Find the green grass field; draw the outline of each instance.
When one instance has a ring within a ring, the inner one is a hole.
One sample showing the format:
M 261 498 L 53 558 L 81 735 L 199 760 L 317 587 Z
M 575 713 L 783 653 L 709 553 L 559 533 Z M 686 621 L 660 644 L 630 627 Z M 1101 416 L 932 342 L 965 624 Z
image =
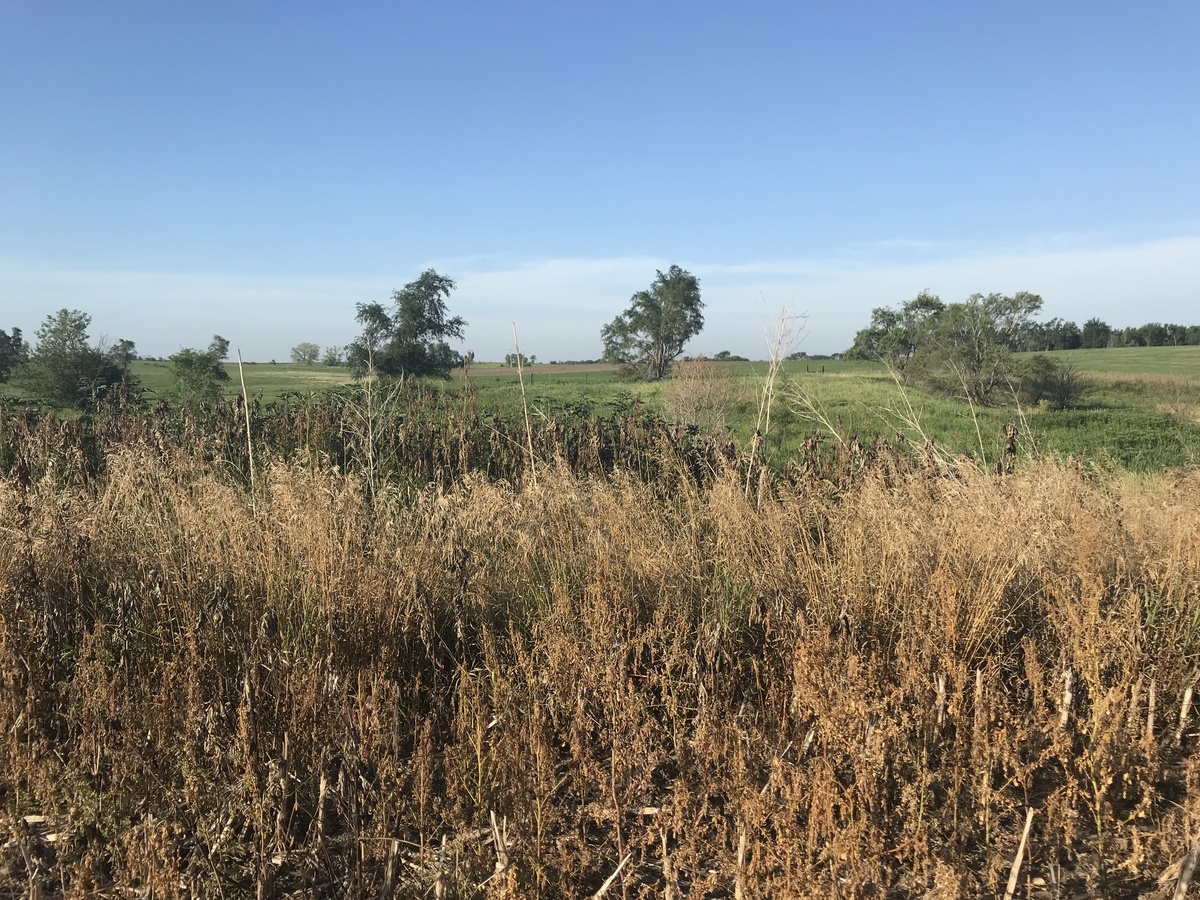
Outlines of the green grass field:
M 1089 379 L 1082 409 L 1059 411 L 1002 407 L 970 409 L 966 404 L 898 385 L 880 364 L 859 361 L 789 362 L 782 369 L 772 413 L 770 449 L 778 459 L 819 428 L 832 440 L 857 434 L 894 439 L 898 433 L 921 445 L 927 438 L 949 451 L 993 460 L 1005 449 L 1004 425 L 1016 422 L 1022 452 L 1078 455 L 1140 471 L 1188 465 L 1200 458 L 1200 349 L 1188 348 L 1129 348 L 1065 352 L 1051 355 L 1070 359 Z M 647 408 L 666 410 L 670 402 L 672 383 L 648 384 L 624 380 L 611 367 L 533 366 L 525 371 L 526 394 L 533 416 L 549 416 L 577 409 L 601 415 L 627 408 L 639 399 Z M 709 363 L 723 377 L 728 413 L 725 420 L 740 440 L 748 441 L 757 419 L 759 399 L 767 366 L 765 362 Z M 508 415 L 518 414 L 522 404 L 516 370 L 478 366 L 471 374 L 482 406 Z
M 1113 373 L 1200 376 L 1200 346 L 1180 346 L 1176 347 L 1132 347 L 1109 349 L 1086 349 L 1054 352 L 1048 355 L 1068 360 L 1081 371 L 1095 373 Z
M 1018 409 L 1015 402 L 1003 407 L 972 409 L 963 403 L 898 385 L 880 364 L 858 361 L 797 361 L 785 363 L 777 381 L 767 450 L 777 461 L 818 429 L 828 440 L 847 440 L 853 435 L 894 439 L 899 435 L 921 446 L 927 439 L 950 452 L 971 454 L 992 461 L 1003 451 L 1005 424 L 1016 422 L 1023 452 L 1079 455 L 1141 471 L 1193 464 L 1200 458 L 1200 347 L 1164 347 L 1069 351 L 1049 355 L 1068 360 L 1089 382 L 1081 408 L 1073 410 Z M 536 364 L 524 370 L 525 401 L 533 417 L 583 415 L 608 416 L 639 407 L 690 425 L 697 408 L 731 429 L 737 439 L 746 443 L 759 420 L 759 403 L 767 368 L 766 362 L 706 362 L 707 394 L 689 399 L 685 386 L 674 379 L 657 384 L 629 380 L 613 366 Z M 268 403 L 286 394 L 314 393 L 354 385 L 350 369 L 251 362 L 243 368 L 248 395 Z M 484 413 L 505 417 L 522 416 L 522 390 L 516 369 L 477 363 L 468 380 Z M 171 385 L 168 363 L 138 360 L 132 368 L 150 399 L 170 394 Z M 226 394 L 232 397 L 241 391 L 237 364 L 229 364 Z M 437 389 L 460 392 L 469 383 L 460 371 Z M 11 385 L 2 385 L 0 396 L 20 396 Z
M 353 383 L 352 373 L 348 368 L 264 363 L 248 363 L 243 366 L 247 391 L 250 395 L 267 401 L 275 399 L 286 393 L 297 392 L 303 393 L 333 389 Z M 172 388 L 169 363 L 139 360 L 132 364 L 132 372 L 140 381 L 144 389 L 156 396 L 167 396 Z M 224 391 L 229 397 L 242 392 L 237 363 L 227 363 L 225 368 L 230 377 Z
M 303 366 L 289 364 L 247 363 L 243 367 L 248 395 L 268 402 L 288 393 L 303 393 L 328 390 L 352 384 L 354 380 L 350 369 L 341 367 Z M 150 399 L 169 397 L 172 387 L 169 363 L 151 360 L 136 360 L 131 365 L 130 370 Z M 225 395 L 232 397 L 242 392 L 237 363 L 226 363 L 225 368 L 230 380 L 225 384 Z M 23 396 L 19 388 L 11 384 L 0 384 L 0 397 L 6 396 L 16 398 Z

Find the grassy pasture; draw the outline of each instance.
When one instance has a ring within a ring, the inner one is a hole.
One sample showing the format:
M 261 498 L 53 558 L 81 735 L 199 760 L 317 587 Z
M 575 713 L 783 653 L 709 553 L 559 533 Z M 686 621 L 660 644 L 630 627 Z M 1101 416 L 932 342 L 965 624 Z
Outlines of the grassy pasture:
M 248 363 L 243 366 L 247 392 L 252 396 L 267 401 L 274 400 L 286 393 L 305 393 L 335 389 L 353 383 L 352 371 L 343 367 L 307 366 L 267 363 Z M 140 360 L 132 364 L 131 371 L 140 381 L 143 388 L 155 396 L 169 396 L 172 386 L 169 363 Z M 230 397 L 241 392 L 238 367 L 235 362 L 224 364 L 230 380 L 225 385 L 225 394 Z
M 1022 453 L 1033 455 L 1048 452 L 1064 456 L 1082 455 L 1139 471 L 1186 465 L 1200 458 L 1200 373 L 1193 366 L 1195 348 L 1121 349 L 1086 351 L 1088 387 L 1083 409 L 1062 411 L 1005 407 L 973 409 L 962 403 L 899 386 L 879 364 L 858 361 L 790 362 L 783 365 L 772 415 L 773 440 L 767 449 L 779 463 L 818 427 L 832 440 L 834 432 L 889 438 L 901 434 L 919 445 L 927 438 L 950 451 L 995 461 L 1005 450 L 1004 426 L 1011 421 L 1018 425 Z M 615 369 L 533 365 L 525 370 L 526 394 L 533 416 L 552 416 L 579 409 L 602 415 L 624 410 L 639 402 L 649 409 L 662 411 L 669 403 L 672 383 L 650 384 L 624 380 Z M 729 411 L 727 423 L 741 442 L 748 442 L 755 423 L 766 363 L 708 363 L 720 377 Z M 473 368 L 471 379 L 483 406 L 511 417 L 521 413 L 521 393 L 515 369 Z
M 919 444 L 928 438 L 952 453 L 964 453 L 994 461 L 1005 449 L 1004 425 L 1016 421 L 1023 454 L 1082 455 L 1140 471 L 1189 464 L 1200 458 L 1200 347 L 1162 347 L 1069 351 L 1052 354 L 1075 364 L 1090 382 L 1082 409 L 1061 412 L 1008 407 L 975 409 L 949 399 L 899 387 L 879 364 L 858 361 L 796 361 L 783 364 L 773 409 L 767 453 L 779 464 L 818 427 L 830 441 L 853 435 L 894 438 L 898 433 Z M 525 368 L 525 398 L 532 416 L 543 419 L 573 415 L 614 416 L 635 408 L 679 417 L 672 381 L 655 384 L 627 380 L 613 365 L 533 365 Z M 721 421 L 746 445 L 756 424 L 766 362 L 705 362 L 718 383 L 707 399 L 722 406 Z M 349 369 L 251 362 L 243 367 L 250 396 L 269 403 L 289 394 L 313 394 L 354 384 Z M 523 416 L 521 388 L 516 369 L 487 363 L 473 366 L 469 381 L 481 410 L 503 419 Z M 139 361 L 132 367 L 151 397 L 170 394 L 170 378 L 167 363 Z M 436 390 L 463 391 L 468 383 L 459 370 L 449 382 L 434 384 Z M 236 364 L 229 364 L 226 397 L 241 393 Z M 11 386 L 4 385 L 5 395 L 16 396 Z
M 1134 347 L 1103 349 L 1086 349 L 1052 352 L 1052 356 L 1068 360 L 1081 371 L 1110 375 L 1117 374 L 1177 375 L 1200 377 L 1200 346 L 1179 346 L 1175 347 Z

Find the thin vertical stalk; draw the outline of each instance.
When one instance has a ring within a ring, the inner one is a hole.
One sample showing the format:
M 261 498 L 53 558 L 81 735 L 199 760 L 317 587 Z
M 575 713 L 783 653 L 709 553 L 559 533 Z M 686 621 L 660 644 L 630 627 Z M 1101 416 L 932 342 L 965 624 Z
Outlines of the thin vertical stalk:
M 248 399 L 248 395 L 244 378 L 243 362 L 240 348 L 237 353 L 240 380 L 242 391 L 244 415 L 245 419 L 251 491 L 253 497 L 255 490 L 255 470 Z
M 532 438 L 532 431 L 523 376 L 523 364 L 517 334 L 516 322 L 512 322 L 512 326 L 518 373 L 521 391 L 527 442 L 527 449 L 532 482 L 536 487 L 537 481 L 536 465 Z

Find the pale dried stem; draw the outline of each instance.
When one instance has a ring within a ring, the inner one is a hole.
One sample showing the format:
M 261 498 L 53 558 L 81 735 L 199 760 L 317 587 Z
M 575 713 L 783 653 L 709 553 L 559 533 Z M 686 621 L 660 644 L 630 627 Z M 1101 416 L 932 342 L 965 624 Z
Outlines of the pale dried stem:
M 621 860 L 616 869 L 593 896 L 593 900 L 599 900 L 606 895 L 611 886 L 615 883 L 625 866 L 632 857 L 632 853 L 626 855 Z
M 1194 876 L 1197 865 L 1200 860 L 1200 835 L 1198 835 L 1181 863 L 1179 878 L 1172 896 L 1172 900 L 1184 900 L 1191 882 Z
M 1025 823 L 1018 848 L 1011 867 L 1006 889 L 1003 900 L 1013 900 L 1015 893 L 1022 861 L 1024 856 L 1034 814 L 1034 810 L 1030 807 L 1027 811 Z
M 1174 742 L 1178 745 L 1182 745 L 1184 733 L 1193 698 L 1193 687 L 1189 686 L 1185 691 L 1180 711 L 1178 727 L 1174 737 Z
M 518 375 L 520 385 L 527 442 L 527 448 L 532 484 L 537 485 L 536 461 L 534 453 L 531 423 L 523 374 L 522 356 L 520 352 L 516 326 L 514 320 L 512 327 Z
M 1068 668 L 1063 674 L 1063 681 L 1064 685 L 1060 711 L 1059 726 L 1065 729 L 1068 725 L 1071 707 L 1073 702 L 1074 694 L 1074 678 L 1072 670 Z
M 248 459 L 251 488 L 251 503 L 253 504 L 255 480 L 255 470 L 248 398 L 248 394 L 244 377 L 243 362 L 241 353 L 239 348 L 237 352 L 239 377 L 241 383 L 246 432 Z

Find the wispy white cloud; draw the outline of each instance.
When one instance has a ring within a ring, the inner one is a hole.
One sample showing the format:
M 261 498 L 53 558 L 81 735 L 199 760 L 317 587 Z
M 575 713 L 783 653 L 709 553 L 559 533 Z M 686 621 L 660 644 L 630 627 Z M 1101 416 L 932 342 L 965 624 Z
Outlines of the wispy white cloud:
M 1095 235 L 1039 236 L 1022 245 L 1002 248 L 902 246 L 897 241 L 831 258 L 716 263 L 647 257 L 522 260 L 484 256 L 430 262 L 459 281 L 450 307 L 469 321 L 465 344 L 482 359 L 498 359 L 511 349 L 512 322 L 518 325 L 523 350 L 544 359 L 597 357 L 601 327 L 624 308 L 632 294 L 650 284 L 656 271 L 675 261 L 699 276 L 706 305 L 706 327 L 692 347 L 711 354 L 726 348 L 751 357 L 764 353 L 764 318 L 772 320 L 783 306 L 809 317 L 804 347 L 814 353 L 845 349 L 876 306 L 899 304 L 926 287 L 951 302 L 978 292 L 1031 290 L 1045 298 L 1045 315 L 1082 321 L 1095 315 L 1117 326 L 1158 320 L 1195 323 L 1200 317 L 1200 235 L 1140 243 L 1104 244 Z M 20 326 L 31 334 L 45 315 L 63 306 L 91 312 L 96 334 L 134 339 L 145 354 L 166 355 L 183 346 L 204 346 L 213 333 L 222 333 L 251 360 L 286 359 L 290 347 L 303 340 L 342 345 L 355 334 L 354 309 L 357 302 L 386 301 L 402 279 L 308 279 L 72 270 L 0 259 L 0 327 Z

